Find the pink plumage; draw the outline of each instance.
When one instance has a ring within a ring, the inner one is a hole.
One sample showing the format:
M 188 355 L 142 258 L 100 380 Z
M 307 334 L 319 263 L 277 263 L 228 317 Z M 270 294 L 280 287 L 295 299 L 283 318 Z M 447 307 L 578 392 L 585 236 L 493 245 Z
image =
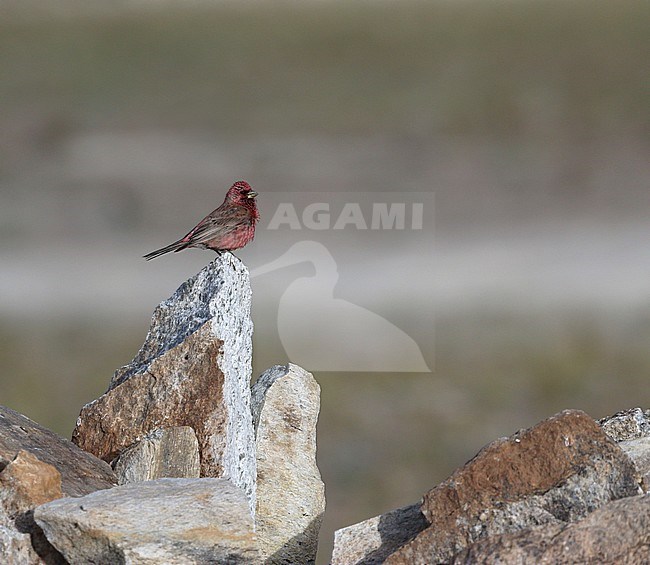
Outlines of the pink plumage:
M 190 247 L 195 247 L 214 250 L 219 253 L 223 251 L 230 251 L 241 248 L 253 240 L 254 236 L 256 223 L 259 219 L 255 198 L 257 194 L 246 181 L 237 181 L 230 187 L 222 204 L 202 220 L 185 236 L 172 244 L 147 254 L 144 257 L 147 261 L 170 252 L 177 252 Z

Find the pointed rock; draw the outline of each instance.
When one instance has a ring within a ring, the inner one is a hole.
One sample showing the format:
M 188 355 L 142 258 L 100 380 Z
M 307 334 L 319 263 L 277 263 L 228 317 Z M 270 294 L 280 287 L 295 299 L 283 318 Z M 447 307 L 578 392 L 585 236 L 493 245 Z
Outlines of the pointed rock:
M 179 287 L 172 297 L 160 304 L 155 310 L 149 332 L 141 349 L 132 362 L 115 373 L 108 392 L 82 409 L 73 434 L 73 441 L 82 448 L 109 462 L 154 429 L 181 426 L 191 426 L 198 438 L 202 477 L 225 477 L 245 490 L 254 509 L 255 465 L 253 428 L 250 413 L 250 388 L 252 340 L 252 322 L 250 317 L 251 293 L 248 270 L 232 253 L 224 253 Z
M 260 563 L 247 498 L 243 491 L 224 479 L 199 479 L 163 479 L 120 486 L 74 499 L 61 499 L 39 506 L 34 513 L 35 520 L 43 530 L 49 542 L 61 552 L 69 563 L 128 563 L 134 565 L 170 563 L 198 564 L 213 563 L 251 564 Z
M 257 499 L 256 528 L 261 552 L 267 564 L 296 564 L 307 565 L 315 561 L 319 531 L 325 508 L 324 486 L 316 462 L 316 427 L 320 406 L 320 387 L 312 375 L 294 364 L 275 366 L 263 373 L 253 386 L 252 397 L 253 418 L 256 424 L 257 462 Z

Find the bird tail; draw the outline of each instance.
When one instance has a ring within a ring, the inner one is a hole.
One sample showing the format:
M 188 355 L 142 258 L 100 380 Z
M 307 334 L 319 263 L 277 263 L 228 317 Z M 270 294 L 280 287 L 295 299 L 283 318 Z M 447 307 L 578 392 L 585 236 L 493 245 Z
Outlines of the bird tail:
M 187 241 L 179 240 L 167 246 L 151 252 L 143 256 L 147 261 L 158 257 L 164 254 L 171 252 L 177 252 L 187 247 Z

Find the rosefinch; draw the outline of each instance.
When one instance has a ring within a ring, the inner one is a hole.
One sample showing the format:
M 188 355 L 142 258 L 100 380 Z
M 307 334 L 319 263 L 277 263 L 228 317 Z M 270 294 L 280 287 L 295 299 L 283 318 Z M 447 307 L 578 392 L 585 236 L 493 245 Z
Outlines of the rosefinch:
M 254 238 L 255 225 L 259 218 L 255 198 L 257 194 L 246 181 L 237 181 L 229 189 L 222 204 L 197 224 L 189 233 L 179 240 L 167 246 L 147 254 L 143 258 L 150 260 L 171 251 L 177 252 L 190 247 L 195 247 L 214 250 L 218 253 L 224 251 L 242 248 Z

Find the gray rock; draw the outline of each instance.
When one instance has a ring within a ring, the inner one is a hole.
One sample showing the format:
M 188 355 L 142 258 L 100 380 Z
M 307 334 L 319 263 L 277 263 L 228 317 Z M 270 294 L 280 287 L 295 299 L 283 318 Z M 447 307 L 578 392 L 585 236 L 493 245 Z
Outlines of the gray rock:
M 279 378 L 286 376 L 289 371 L 289 365 L 276 365 L 263 372 L 251 388 L 251 409 L 255 433 L 257 436 L 261 412 L 264 405 L 266 393 L 271 385 Z
M 126 450 L 119 456 L 114 468 L 119 484 L 152 480 L 160 478 L 200 478 L 200 462 L 198 441 L 192 428 L 187 426 L 164 429 L 158 429 L 146 435 L 142 440 Z
M 255 470 L 254 436 L 250 408 L 250 388 L 252 340 L 252 322 L 250 317 L 251 293 L 248 271 L 239 259 L 229 253 L 224 253 L 187 281 L 167 300 L 156 307 L 149 332 L 141 349 L 132 362 L 115 373 L 108 392 L 83 408 L 73 434 L 73 441 L 82 448 L 107 461 L 112 461 L 125 450 L 154 429 L 188 425 L 194 429 L 199 443 L 202 477 L 225 477 L 245 490 L 254 510 Z
M 639 407 L 631 409 L 623 410 L 611 416 L 599 420 L 599 423 L 607 435 L 617 442 L 650 436 L 650 410 L 643 410 Z
M 619 442 L 619 447 L 628 455 L 635 465 L 637 470 L 643 479 L 643 487 L 646 492 L 650 490 L 650 437 L 640 437 L 640 438 Z
M 72 563 L 127 563 L 133 565 L 171 563 L 203 565 L 207 563 L 248 564 L 259 562 L 252 520 L 245 493 L 225 479 L 160 479 L 155 481 L 129 484 L 94 493 L 81 498 L 56 500 L 36 508 L 34 516 L 49 541 Z
M 514 533 L 541 525 L 561 525 L 578 520 L 612 500 L 641 494 L 640 477 L 631 460 L 604 432 L 593 419 L 581 411 L 567 410 L 528 429 L 491 443 L 448 479 L 427 493 L 423 498 L 422 512 L 430 523 L 428 528 L 387 558 L 385 563 L 411 565 L 449 562 L 455 554 L 478 540 L 506 533 Z
M 543 565 L 582 563 L 645 565 L 650 562 L 650 495 L 622 499 L 608 503 L 577 522 L 569 524 L 556 524 L 535 528 L 515 534 L 505 534 L 480 540 L 455 556 L 452 563 L 456 564 L 495 563 L 526 565 L 532 563 Z
M 325 508 L 324 486 L 316 462 L 316 427 L 320 406 L 320 387 L 311 374 L 292 364 L 285 366 L 276 366 L 266 371 L 253 386 L 252 407 L 256 428 L 257 460 L 257 495 L 256 528 L 262 555 L 267 564 L 296 564 L 307 565 L 315 561 L 319 531 Z
M 17 530 L 11 523 L 7 522 L 3 516 L 0 516 L 0 555 L 3 559 L 7 559 L 6 563 L 25 565 L 43 565 L 45 562 L 34 550 L 31 543 L 30 533 Z M 66 563 L 61 556 L 61 561 L 52 563 L 57 565 Z
M 412 504 L 336 531 L 331 565 L 378 565 L 384 562 L 386 557 L 412 539 L 429 525 L 420 510 L 420 504 Z

